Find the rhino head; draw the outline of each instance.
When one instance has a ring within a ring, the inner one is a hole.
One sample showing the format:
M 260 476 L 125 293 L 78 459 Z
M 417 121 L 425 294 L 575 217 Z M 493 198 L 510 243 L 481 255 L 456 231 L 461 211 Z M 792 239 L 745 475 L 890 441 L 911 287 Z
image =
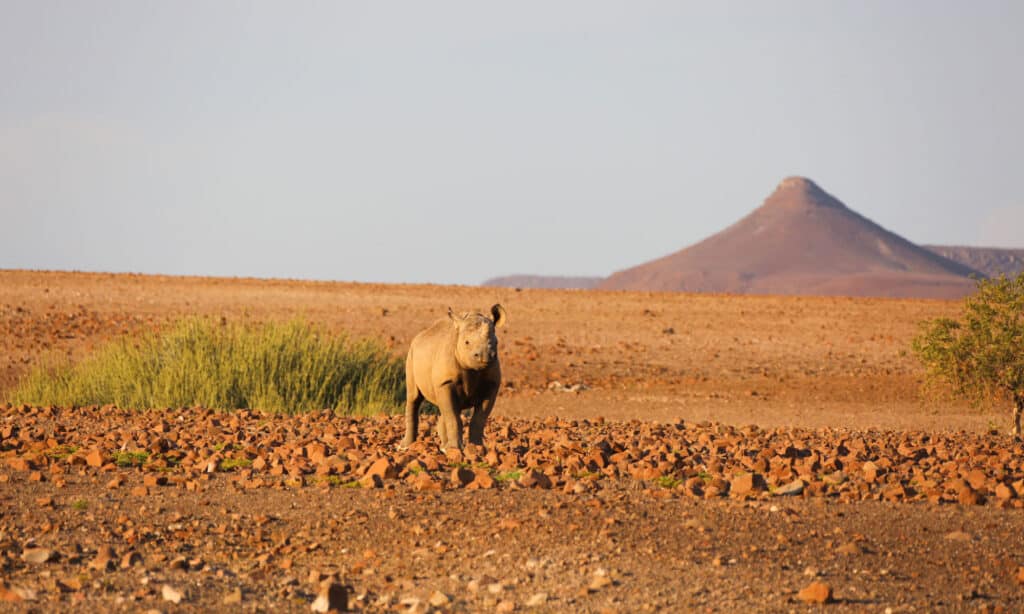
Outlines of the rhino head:
M 458 363 L 465 368 L 476 370 L 485 369 L 497 359 L 498 343 L 494 328 L 504 326 L 507 319 L 505 309 L 499 304 L 494 304 L 490 310 L 490 317 L 480 312 L 467 312 L 460 314 L 454 314 L 449 307 L 448 316 L 457 330 L 455 353 Z

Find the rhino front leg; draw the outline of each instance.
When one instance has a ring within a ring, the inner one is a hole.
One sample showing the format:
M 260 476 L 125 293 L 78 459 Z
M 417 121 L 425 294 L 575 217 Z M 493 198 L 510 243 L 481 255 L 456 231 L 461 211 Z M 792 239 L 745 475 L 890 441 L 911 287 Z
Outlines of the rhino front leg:
M 1020 425 L 1022 412 L 1024 412 L 1024 395 L 1019 395 L 1015 397 L 1015 404 L 1013 412 L 1013 418 L 1014 424 L 1012 433 L 1016 439 L 1021 439 L 1021 429 Z
M 492 386 L 491 390 L 481 403 L 474 407 L 473 415 L 470 422 L 469 437 L 469 442 L 478 445 L 483 445 L 483 435 L 485 426 L 493 409 L 498 391 L 497 386 Z
M 441 448 L 445 450 L 454 447 L 462 450 L 462 425 L 460 412 L 457 408 L 455 391 L 450 384 L 443 387 L 440 391 L 438 402 L 440 413 L 438 424 L 438 430 L 441 441 Z

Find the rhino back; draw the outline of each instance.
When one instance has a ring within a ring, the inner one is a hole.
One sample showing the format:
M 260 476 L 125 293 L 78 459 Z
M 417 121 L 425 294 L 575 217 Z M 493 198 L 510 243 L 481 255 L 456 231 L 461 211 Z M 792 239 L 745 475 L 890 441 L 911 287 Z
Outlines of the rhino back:
M 454 348 L 457 334 L 449 319 L 443 318 L 419 333 L 413 338 L 407 360 L 416 386 L 429 401 L 436 404 L 437 398 L 436 390 L 442 384 L 459 378 L 459 368 L 455 359 Z

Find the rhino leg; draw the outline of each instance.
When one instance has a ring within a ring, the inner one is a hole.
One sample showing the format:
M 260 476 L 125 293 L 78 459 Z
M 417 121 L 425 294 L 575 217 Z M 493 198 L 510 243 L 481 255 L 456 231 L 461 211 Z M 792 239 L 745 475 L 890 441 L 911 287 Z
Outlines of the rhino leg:
M 424 398 L 422 394 L 417 390 L 407 392 L 405 416 L 406 433 L 401 445 L 404 448 L 416 441 L 418 434 L 420 407 Z
M 474 407 L 469 430 L 469 442 L 478 445 L 483 445 L 483 438 L 484 428 L 489 417 L 493 409 L 498 391 L 496 386 L 493 385 L 487 396 L 479 404 Z
M 462 449 L 462 425 L 460 413 L 456 408 L 456 396 L 454 388 L 449 384 L 441 388 L 439 392 L 438 405 L 440 412 L 438 423 L 438 430 L 442 449 L 454 448 Z

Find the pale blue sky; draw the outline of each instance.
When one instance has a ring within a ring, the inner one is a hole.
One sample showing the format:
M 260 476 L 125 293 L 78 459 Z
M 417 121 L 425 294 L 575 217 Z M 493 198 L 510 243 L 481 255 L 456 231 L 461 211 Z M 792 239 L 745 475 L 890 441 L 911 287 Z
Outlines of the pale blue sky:
M 0 268 L 63 269 L 399 282 L 476 283 L 495 274 L 520 273 L 602 275 L 675 251 L 729 225 L 758 205 L 785 175 L 805 175 L 864 215 L 915 242 L 1024 247 L 1024 1 L 599 2 L 245 2 L 0 0 Z

